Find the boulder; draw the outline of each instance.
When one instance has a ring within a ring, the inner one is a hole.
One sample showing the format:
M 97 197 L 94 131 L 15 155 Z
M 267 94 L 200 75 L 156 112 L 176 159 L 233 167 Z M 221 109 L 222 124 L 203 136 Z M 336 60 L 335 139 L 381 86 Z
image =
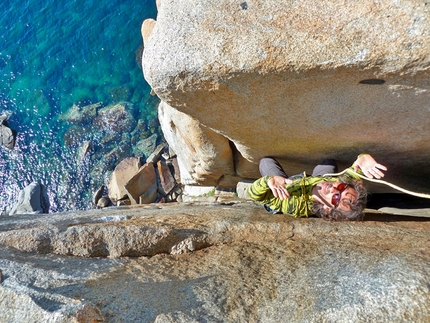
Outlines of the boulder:
M 156 164 L 158 160 L 160 160 L 161 157 L 166 149 L 169 149 L 169 146 L 165 143 L 161 143 L 163 144 L 158 145 L 154 151 L 150 154 L 146 160 L 147 163 L 151 163 Z
M 48 213 L 50 205 L 49 198 L 46 188 L 44 185 L 37 182 L 33 182 L 20 191 L 17 202 L 14 204 L 8 213 L 9 215 L 28 214 L 33 214 Z
M 101 185 L 93 194 L 92 200 L 93 206 L 99 205 L 98 204 L 99 200 L 103 197 L 106 190 L 106 186 L 105 185 Z
M 181 183 L 180 172 L 178 161 L 176 155 L 175 156 L 166 160 L 167 166 L 168 164 L 170 168 L 177 183 Z
M 236 192 L 239 198 L 246 199 L 250 199 L 248 195 L 248 190 L 254 181 L 250 180 L 243 180 L 238 183 L 236 187 Z
M 98 200 L 96 205 L 101 208 L 102 208 L 106 207 L 111 206 L 111 201 L 108 196 L 103 196 L 99 199 Z
M 407 187 L 427 190 L 430 174 L 428 165 L 430 93 L 429 79 L 430 75 L 430 24 L 428 4 L 424 1 L 363 0 L 359 2 L 338 0 L 328 2 L 302 1 L 231 2 L 226 0 L 200 2 L 186 0 L 177 2 L 160 1 L 155 26 L 146 29 L 144 49 L 142 64 L 145 78 L 162 101 L 162 111 L 168 105 L 191 120 L 203 134 L 203 127 L 224 138 L 223 151 L 227 151 L 227 144 L 235 147 L 242 158 L 256 165 L 262 156 L 271 155 L 277 157 L 290 173 L 310 172 L 315 164 L 329 157 L 337 159 L 341 168 L 349 166 L 360 152 L 370 152 L 395 175 L 397 183 Z M 192 156 L 174 147 L 178 155 L 182 176 L 188 183 L 215 184 L 223 175 L 229 177 L 234 175 L 231 155 L 218 165 L 219 154 L 207 154 L 203 158 L 187 147 Z M 161 123 L 167 140 L 173 147 L 173 140 L 183 147 L 189 133 L 179 131 L 177 122 L 165 120 Z M 205 140 L 217 147 L 222 140 L 216 136 L 207 136 Z
M 141 159 L 137 157 L 128 157 L 121 161 L 115 168 L 109 180 L 108 187 L 108 194 L 111 201 L 115 203 L 119 200 L 127 197 L 127 192 L 124 187 L 124 186 L 138 171 L 141 166 Z
M 69 147 L 72 147 L 78 145 L 82 143 L 83 138 L 87 138 L 91 136 L 92 134 L 93 129 L 92 129 L 88 126 L 87 126 L 80 124 L 74 124 L 68 128 L 64 134 L 63 139 L 65 145 Z
M 6 123 L 7 116 L 2 115 L 1 117 L 0 115 L 0 145 L 5 147 L 11 150 L 13 150 L 15 145 L 15 135 L 14 131 L 7 126 Z
M 157 176 L 154 167 L 153 163 L 147 163 L 140 167 L 139 169 L 124 185 L 124 189 L 126 192 L 128 197 L 132 204 L 148 204 L 156 201 L 157 195 Z

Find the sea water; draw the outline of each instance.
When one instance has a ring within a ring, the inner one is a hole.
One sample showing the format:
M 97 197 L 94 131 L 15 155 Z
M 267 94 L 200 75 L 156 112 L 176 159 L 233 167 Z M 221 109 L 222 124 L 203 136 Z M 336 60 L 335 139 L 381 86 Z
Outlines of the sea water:
M 131 154 L 130 147 L 137 139 L 132 136 L 156 136 L 160 140 L 161 135 L 156 123 L 157 98 L 150 95 L 149 85 L 145 82 L 139 62 L 142 49 L 141 26 L 144 19 L 156 17 L 155 0 L 36 0 L 3 0 L 1 6 L 0 31 L 0 113 L 8 116 L 7 125 L 16 132 L 16 142 L 14 151 L 0 146 L 0 215 L 17 200 L 19 191 L 32 182 L 36 181 L 46 186 L 51 205 L 50 212 L 91 208 L 93 192 L 105 182 L 109 173 L 120 160 Z M 136 128 L 128 129 L 134 133 L 108 133 L 103 130 L 96 131 L 91 123 L 83 124 L 61 121 L 60 116 L 65 113 L 75 104 L 81 107 L 95 103 L 101 103 L 105 106 L 118 102 L 128 102 L 129 111 L 142 131 Z M 92 149 L 82 160 L 78 160 L 77 151 L 84 140 L 90 141 Z M 109 153 L 114 157 L 106 158 Z

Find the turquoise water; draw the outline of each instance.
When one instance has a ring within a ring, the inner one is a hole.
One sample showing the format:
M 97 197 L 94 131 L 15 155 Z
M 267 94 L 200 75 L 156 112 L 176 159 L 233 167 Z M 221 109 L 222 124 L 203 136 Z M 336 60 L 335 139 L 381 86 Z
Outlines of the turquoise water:
M 16 144 L 13 152 L 0 146 L 0 214 L 15 201 L 20 190 L 33 181 L 38 181 L 47 187 L 51 205 L 50 212 L 90 208 L 92 193 L 105 182 L 115 165 L 123 158 L 133 155 L 133 144 L 145 138 L 156 135 L 157 142 L 162 141 L 156 113 L 157 99 L 149 94 L 150 88 L 144 80 L 139 60 L 142 48 L 140 28 L 144 19 L 156 16 L 155 1 L 110 0 L 106 1 L 3 0 L 0 21 L 0 114 L 8 115 L 8 126 L 17 132 Z M 86 119 L 80 122 L 65 121 L 59 117 L 66 112 L 75 104 L 81 107 L 100 102 L 102 107 L 119 102 L 127 102 L 127 111 L 133 120 L 128 127 L 119 130 L 95 125 L 94 119 Z M 79 148 L 85 140 L 91 143 L 91 150 L 80 162 L 77 156 Z

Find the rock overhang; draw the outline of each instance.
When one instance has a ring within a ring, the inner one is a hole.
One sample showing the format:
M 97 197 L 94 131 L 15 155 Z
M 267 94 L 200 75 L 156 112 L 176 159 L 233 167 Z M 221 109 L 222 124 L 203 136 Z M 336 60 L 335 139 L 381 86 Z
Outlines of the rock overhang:
M 279 1 L 234 3 L 227 1 L 212 1 L 186 6 L 187 2 L 175 3 L 161 1 L 155 27 L 145 43 L 143 59 L 144 75 L 157 95 L 167 104 L 229 140 L 245 160 L 255 165 L 262 156 L 269 155 L 278 157 L 289 173 L 309 172 L 316 163 L 327 157 L 334 157 L 347 168 L 360 152 L 370 152 L 389 167 L 394 182 L 424 191 L 430 178 L 428 157 L 430 114 L 430 41 L 429 7 L 421 1 L 399 3 L 366 1 L 359 4 L 339 1 L 317 4 L 311 1 L 291 2 Z

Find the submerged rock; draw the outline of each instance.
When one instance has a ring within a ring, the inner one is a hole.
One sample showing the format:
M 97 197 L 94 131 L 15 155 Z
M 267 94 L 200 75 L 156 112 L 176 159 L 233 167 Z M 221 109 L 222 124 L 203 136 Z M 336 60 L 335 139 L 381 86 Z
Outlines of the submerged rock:
M 92 148 L 92 146 L 91 142 L 87 140 L 88 141 L 84 141 L 79 147 L 77 153 L 77 162 L 79 163 L 83 162 L 82 161 Z
M 136 122 L 131 113 L 132 108 L 132 104 L 124 102 L 125 103 L 118 103 L 110 105 L 98 111 L 98 116 L 94 119 L 93 124 L 98 128 L 103 130 L 107 130 L 119 132 L 123 131 L 126 132 L 130 132 L 135 128 Z
M 77 123 L 88 122 L 97 116 L 97 111 L 104 105 L 101 103 L 97 103 L 95 104 L 87 105 L 82 107 L 78 105 L 74 104 L 67 112 L 60 114 L 58 121 L 64 121 L 73 123 Z
M 133 155 L 135 156 L 147 158 L 156 148 L 156 144 L 158 139 L 158 134 L 154 134 L 149 137 L 138 141 L 138 142 L 133 145 L 132 150 Z

